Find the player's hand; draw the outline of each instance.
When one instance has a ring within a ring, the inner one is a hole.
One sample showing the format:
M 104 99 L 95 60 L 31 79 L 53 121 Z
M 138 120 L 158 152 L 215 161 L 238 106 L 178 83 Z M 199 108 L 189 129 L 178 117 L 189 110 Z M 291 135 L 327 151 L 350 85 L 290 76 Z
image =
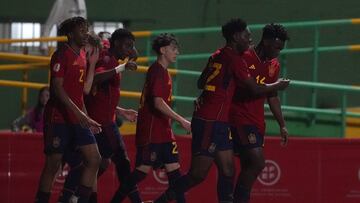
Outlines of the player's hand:
M 195 111 L 199 110 L 201 105 L 203 104 L 203 100 L 202 97 L 198 97 L 194 102 L 194 107 Z
M 95 47 L 97 48 L 93 48 L 91 52 L 89 54 L 89 62 L 90 64 L 94 64 L 94 66 L 97 62 L 99 58 L 99 48 Z
M 181 121 L 180 120 L 180 125 L 186 130 L 188 134 L 191 132 L 191 124 L 188 120 L 184 119 Z
M 137 111 L 136 111 L 132 109 L 127 109 L 121 110 L 117 109 L 117 114 L 122 116 L 126 119 L 131 122 L 135 122 L 137 119 L 138 114 Z
M 277 80 L 279 90 L 283 90 L 287 88 L 289 86 L 290 82 L 290 80 L 288 79 L 281 78 Z
M 282 127 L 280 128 L 281 142 L 281 146 L 285 147 L 286 145 L 287 147 L 288 141 L 288 131 L 286 127 Z
M 135 71 L 137 68 L 137 63 L 135 61 L 131 60 L 129 60 L 125 65 L 125 70 Z
M 136 48 L 134 46 L 132 50 L 131 48 L 131 52 L 130 50 L 128 54 L 129 60 L 130 61 L 136 61 L 138 57 L 138 52 Z
M 98 134 L 102 131 L 101 127 L 91 127 L 89 128 L 92 134 Z
M 95 131 L 99 133 L 101 132 L 101 125 L 87 116 L 86 114 L 81 111 L 80 111 L 75 115 L 77 115 L 80 125 L 84 128 L 92 129 L 95 133 Z

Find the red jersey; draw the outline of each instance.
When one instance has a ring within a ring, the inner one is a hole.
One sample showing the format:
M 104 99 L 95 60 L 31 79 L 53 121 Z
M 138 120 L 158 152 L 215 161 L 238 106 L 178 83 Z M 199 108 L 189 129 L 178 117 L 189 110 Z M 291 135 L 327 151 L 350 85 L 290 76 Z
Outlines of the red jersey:
M 120 90 L 120 82 L 121 78 L 120 74 L 115 74 L 113 77 L 105 81 L 93 88 L 90 94 L 86 96 L 85 103 L 89 116 L 100 124 L 105 125 L 115 122 L 115 110 L 119 102 Z M 103 50 L 100 54 L 98 62 L 97 61 L 95 72 L 98 73 L 114 69 L 115 67 L 119 65 L 118 60 L 107 50 Z
M 256 125 L 259 129 L 263 135 L 265 131 L 264 102 L 266 98 L 266 95 L 259 97 L 255 98 L 251 98 L 249 90 L 244 87 L 236 88 L 235 94 L 233 98 L 233 103 L 231 109 L 231 114 L 230 116 L 232 125 Z M 255 50 L 251 49 L 244 53 L 243 57 L 247 64 L 247 67 L 251 75 L 251 77 L 255 79 L 258 84 L 267 84 L 276 82 L 278 78 L 280 69 L 280 63 L 276 58 L 268 61 L 261 61 L 257 54 L 256 54 Z
M 79 54 L 74 50 L 66 43 L 62 48 L 57 50 L 52 56 L 50 65 L 51 71 L 51 81 L 55 78 L 63 78 L 63 87 L 68 96 L 77 107 L 82 111 L 84 102 L 83 99 L 83 94 L 84 82 L 86 74 L 86 53 L 82 48 Z M 52 82 L 50 82 L 50 98 L 45 108 L 45 122 L 56 123 L 70 123 L 75 124 L 79 123 L 78 119 L 76 118 L 74 113 L 63 104 L 56 96 L 54 92 L 54 87 L 52 86 Z
M 246 67 L 245 61 L 241 58 L 239 54 L 229 47 L 225 47 L 216 51 L 210 58 L 207 65 L 202 74 L 206 82 L 204 89 L 200 97 L 202 97 L 202 103 L 197 111 L 194 111 L 194 117 L 200 118 L 208 120 L 213 120 L 225 122 L 228 122 L 229 111 L 233 95 L 235 90 L 235 86 L 239 85 L 242 81 L 251 77 Z
M 163 68 L 158 62 L 154 62 L 148 70 L 140 101 L 140 106 L 138 112 L 138 116 L 136 132 L 136 142 L 137 146 L 142 146 L 151 143 L 164 143 L 174 141 L 175 139 L 174 135 L 171 128 L 171 119 L 165 115 L 155 108 L 154 103 L 154 98 L 159 97 L 163 99 L 169 106 L 171 105 L 172 89 L 172 81 L 167 69 Z

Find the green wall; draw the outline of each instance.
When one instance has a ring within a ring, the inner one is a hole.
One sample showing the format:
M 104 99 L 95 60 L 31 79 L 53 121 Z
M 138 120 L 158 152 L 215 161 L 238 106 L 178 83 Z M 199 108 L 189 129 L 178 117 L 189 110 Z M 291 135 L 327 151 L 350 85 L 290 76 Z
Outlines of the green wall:
M 299 1 L 287 0 L 262 0 L 258 1 L 248 0 L 205 0 L 191 1 L 187 0 L 177 1 L 170 0 L 166 1 L 125 0 L 121 1 L 111 0 L 98 1 L 88 0 L 87 2 L 89 21 L 124 21 L 131 31 L 162 29 L 219 26 L 231 17 L 241 17 L 251 24 L 274 22 L 286 22 L 351 18 L 359 17 L 360 1 L 356 0 L 343 1 L 325 0 L 312 1 L 308 0 Z M 359 77 L 359 68 L 360 61 L 359 52 L 347 52 L 320 53 L 319 81 L 324 82 L 358 85 Z M 4 6 L 0 7 L 0 21 L 6 22 L 13 21 L 32 21 L 44 22 L 52 5 L 52 1 L 44 0 L 19 0 L 8 2 L 2 2 Z M 185 54 L 194 53 L 210 53 L 223 44 L 220 32 L 211 34 L 184 35 L 178 36 L 181 44 L 181 53 Z M 320 46 L 360 44 L 360 25 L 322 28 L 320 32 Z M 20 99 L 21 89 L 0 87 L 0 111 L 1 115 L 0 128 L 8 126 L 11 120 L 19 114 Z M 312 69 L 312 54 L 299 54 L 286 56 L 288 71 L 287 77 L 298 80 L 310 80 Z M 288 48 L 312 46 L 314 37 L 312 29 L 302 29 L 289 29 L 291 40 L 288 44 Z M 196 96 L 198 92 L 195 87 L 196 77 L 182 76 L 176 76 L 179 85 L 177 91 L 179 95 Z M 288 93 L 288 100 L 290 105 L 310 105 L 309 89 L 289 88 Z M 126 73 L 123 78 L 122 89 L 131 90 L 140 90 L 143 84 L 143 76 L 135 73 Z M 318 106 L 329 107 L 338 107 L 340 98 L 338 93 L 326 91 L 319 91 Z M 206 59 L 194 61 L 180 61 L 178 65 L 181 69 L 202 70 Z M 191 116 L 193 104 L 178 102 L 177 107 L 179 111 L 187 116 Z M 31 73 L 31 81 L 46 81 L 46 73 Z M 0 72 L 0 78 L 21 79 L 21 75 L 17 73 Z M 137 108 L 137 101 L 125 98 L 121 100 L 122 105 Z M 136 42 L 141 55 L 145 53 L 146 47 L 145 40 L 141 39 Z M 355 95 L 350 98 L 349 102 L 351 106 L 358 105 L 360 101 L 360 97 Z M 254 40 L 258 42 L 260 32 L 254 30 Z M 36 91 L 29 100 L 35 104 Z

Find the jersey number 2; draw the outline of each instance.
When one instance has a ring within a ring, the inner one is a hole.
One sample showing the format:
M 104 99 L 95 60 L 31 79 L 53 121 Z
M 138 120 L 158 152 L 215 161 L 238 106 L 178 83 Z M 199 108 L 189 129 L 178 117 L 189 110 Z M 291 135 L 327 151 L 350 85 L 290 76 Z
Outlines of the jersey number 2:
M 219 74 L 222 67 L 222 64 L 218 63 L 213 63 L 212 66 L 213 69 L 214 67 L 214 70 L 211 75 L 207 78 L 206 83 L 209 83 L 211 81 Z M 216 89 L 217 88 L 213 85 L 205 85 L 205 90 L 210 91 L 215 91 Z

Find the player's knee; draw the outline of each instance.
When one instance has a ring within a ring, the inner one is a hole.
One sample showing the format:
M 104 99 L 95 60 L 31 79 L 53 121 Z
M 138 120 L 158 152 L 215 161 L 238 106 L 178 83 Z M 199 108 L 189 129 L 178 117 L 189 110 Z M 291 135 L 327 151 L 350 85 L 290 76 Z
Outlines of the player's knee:
M 202 170 L 194 170 L 190 171 L 189 175 L 195 184 L 198 184 L 204 181 L 207 175 L 206 173 L 202 172 Z
M 98 169 L 100 167 L 101 161 L 102 159 L 100 155 L 99 154 L 97 155 L 92 155 L 94 156 L 84 158 L 84 166 L 87 168 L 94 168 Z
M 261 160 L 257 161 L 254 165 L 254 169 L 257 174 L 261 173 L 262 171 L 265 167 L 265 162 L 264 160 Z
M 225 167 L 224 169 L 223 167 L 222 174 L 223 176 L 228 177 L 233 177 L 235 172 L 235 171 L 233 167 Z
M 62 160 L 61 156 L 49 156 L 51 157 L 47 157 L 46 161 L 45 166 L 46 171 L 51 174 L 54 175 L 61 169 L 62 161 Z
M 109 159 L 104 159 L 104 157 L 101 161 L 100 167 L 99 168 L 103 170 L 106 170 L 109 166 L 111 162 L 111 160 Z

